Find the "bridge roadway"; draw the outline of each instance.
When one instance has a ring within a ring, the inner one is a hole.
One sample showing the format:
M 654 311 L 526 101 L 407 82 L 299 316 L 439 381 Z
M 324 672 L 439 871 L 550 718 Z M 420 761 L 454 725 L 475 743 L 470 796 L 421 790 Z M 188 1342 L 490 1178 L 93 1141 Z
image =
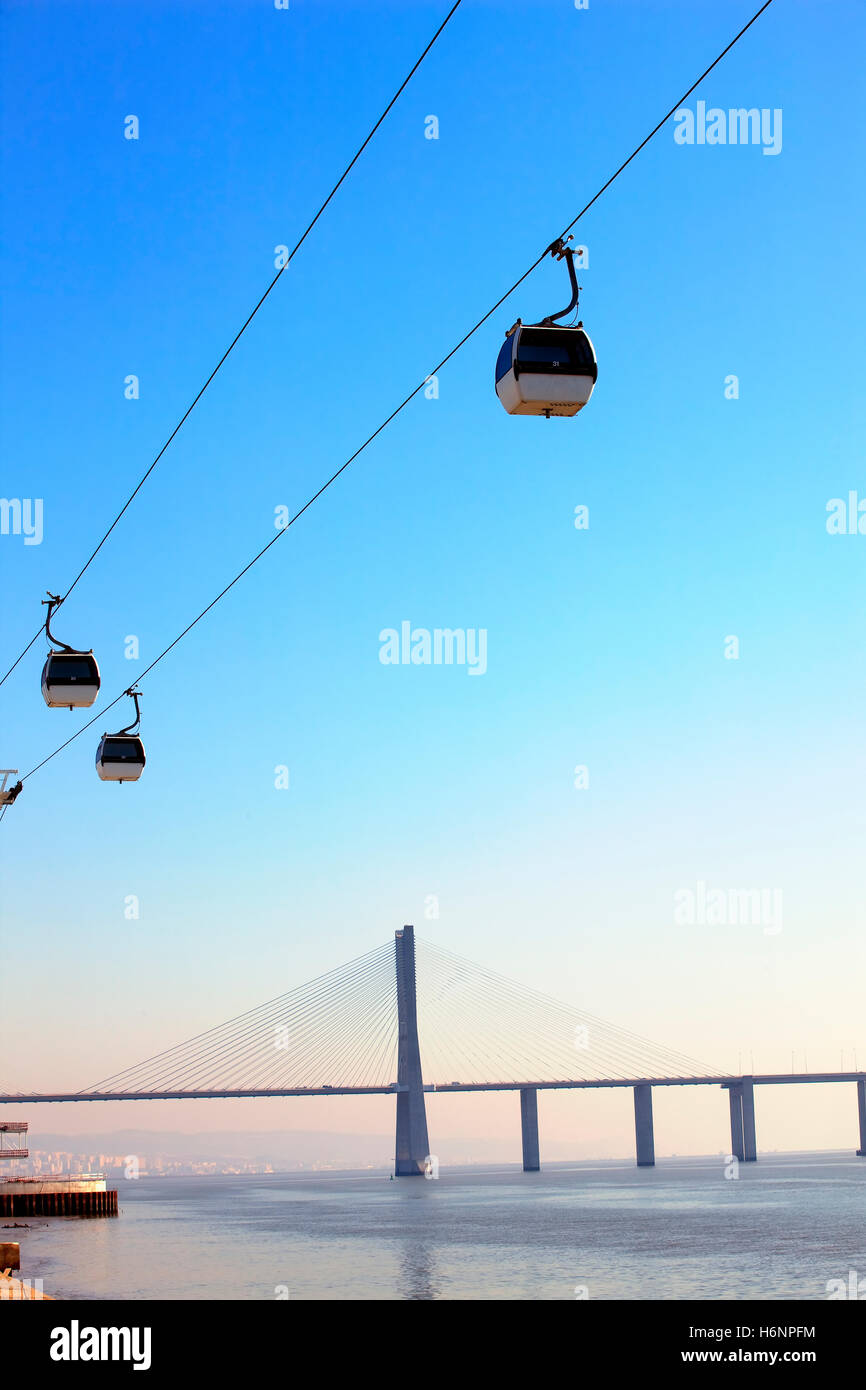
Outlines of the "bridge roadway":
M 638 1167 L 655 1165 L 652 1096 L 653 1087 L 716 1085 L 729 1091 L 732 1157 L 748 1162 L 756 1159 L 754 1087 L 758 1085 L 786 1085 L 856 1083 L 857 1090 L 860 1145 L 857 1154 L 866 1158 L 866 1071 L 674 1077 L 571 1079 L 539 1081 L 424 1083 L 424 1093 L 519 1091 L 524 1171 L 536 1171 L 540 1168 L 537 1105 L 538 1090 L 632 1088 L 634 1096 L 636 1159 Z M 0 1094 L 0 1105 L 49 1103 L 250 1098 L 326 1095 L 390 1095 L 409 1090 L 408 1086 L 393 1083 L 381 1086 L 337 1086 L 201 1090 L 123 1091 L 83 1091 L 75 1093 Z
M 748 1079 L 754 1084 L 798 1084 L 848 1082 L 866 1082 L 866 1072 L 826 1072 L 822 1073 L 760 1074 L 749 1077 L 730 1075 L 687 1077 L 610 1078 L 594 1079 L 565 1079 L 549 1081 L 534 1081 L 425 1083 L 423 1089 L 426 1093 L 566 1089 L 623 1088 L 639 1086 L 683 1086 L 712 1085 L 727 1088 Z M 31 1093 L 0 1094 L 0 1104 L 24 1103 L 29 1104 L 101 1101 L 195 1099 L 206 1098 L 250 1098 L 325 1095 L 390 1095 L 401 1089 L 396 1082 L 380 1086 L 324 1086 L 318 1087 L 142 1091 L 128 1092 L 85 1091 L 74 1093 Z

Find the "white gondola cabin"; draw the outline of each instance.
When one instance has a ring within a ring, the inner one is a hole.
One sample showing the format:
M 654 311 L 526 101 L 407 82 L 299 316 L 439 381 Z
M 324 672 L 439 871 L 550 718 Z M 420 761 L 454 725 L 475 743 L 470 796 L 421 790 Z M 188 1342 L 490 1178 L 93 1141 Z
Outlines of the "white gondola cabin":
M 517 323 L 507 336 L 497 359 L 495 383 L 497 395 L 508 414 L 517 415 L 574 416 L 589 402 L 597 377 L 597 363 L 592 343 L 583 327 L 524 325 Z
M 135 701 L 135 718 L 133 723 L 113 734 L 103 734 L 96 752 L 96 769 L 100 780 L 117 782 L 134 781 L 139 779 L 146 763 L 145 749 L 137 728 L 140 722 L 139 698 L 141 693 L 133 687 L 124 692 Z
M 556 259 L 566 259 L 573 299 L 565 309 L 535 324 L 525 324 L 519 319 L 507 333 L 497 359 L 495 374 L 496 393 L 505 410 L 511 415 L 558 416 L 574 416 L 588 403 L 596 382 L 598 371 L 594 347 L 582 324 L 563 326 L 556 321 L 577 311 L 579 292 L 574 265 L 574 252 L 565 244 L 568 239 L 559 239 L 547 249 Z
M 98 664 L 92 652 L 79 652 L 71 650 L 51 651 L 43 668 L 41 685 L 44 701 L 50 707 L 86 708 L 93 705 L 97 697 L 101 684 Z
M 134 781 L 139 779 L 146 763 L 146 756 L 142 740 L 138 735 L 116 734 L 102 736 L 96 754 L 96 768 L 99 778 L 104 781 Z
M 41 688 L 46 705 L 53 708 L 86 708 L 93 705 L 97 697 L 101 684 L 98 664 L 92 651 L 80 651 L 58 641 L 50 632 L 50 621 L 55 610 L 62 602 L 60 596 L 49 593 L 48 599 L 42 601 L 48 610 L 45 622 L 45 632 L 49 645 L 49 653 L 42 671 Z

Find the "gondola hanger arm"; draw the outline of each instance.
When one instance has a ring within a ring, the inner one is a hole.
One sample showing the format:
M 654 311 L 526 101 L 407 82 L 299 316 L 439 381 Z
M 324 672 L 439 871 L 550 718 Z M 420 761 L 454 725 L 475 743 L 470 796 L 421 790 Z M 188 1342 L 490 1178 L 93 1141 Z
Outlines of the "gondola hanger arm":
M 574 239 L 573 236 L 560 237 L 547 248 L 547 252 L 557 260 L 566 259 L 572 291 L 572 298 L 568 306 L 560 312 L 545 317 L 541 322 L 541 326 L 551 326 L 558 320 L 577 310 L 579 298 L 579 288 L 574 267 L 574 250 L 566 244 Z
M 61 642 L 53 636 L 50 630 L 50 622 L 55 609 L 59 607 L 63 601 L 59 595 L 54 595 L 49 591 L 45 591 L 49 594 L 47 599 L 40 602 L 48 608 L 45 624 L 45 632 L 50 646 L 67 653 L 72 653 L 75 649 Z
M 133 699 L 135 705 L 136 717 L 130 725 L 118 731 L 113 737 L 137 732 L 140 721 L 140 715 L 139 700 L 142 692 L 130 686 L 124 693 Z

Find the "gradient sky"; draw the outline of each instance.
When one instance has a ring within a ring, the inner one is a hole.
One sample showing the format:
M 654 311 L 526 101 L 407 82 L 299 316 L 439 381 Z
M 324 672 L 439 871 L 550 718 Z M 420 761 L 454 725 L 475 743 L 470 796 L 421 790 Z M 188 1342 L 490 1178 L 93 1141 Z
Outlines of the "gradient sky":
M 598 351 L 599 383 L 576 420 L 511 419 L 497 404 L 491 377 L 505 327 L 559 309 L 569 297 L 563 267 L 545 262 L 441 373 L 438 400 L 419 396 L 264 560 L 143 683 L 147 769 L 136 786 L 102 785 L 92 765 L 99 733 L 127 722 L 116 709 L 31 779 L 1 825 L 3 1088 L 77 1089 L 371 949 L 409 920 L 431 941 L 722 1069 L 782 1070 L 864 1065 L 864 535 L 828 535 L 827 501 L 866 489 L 863 459 L 862 5 L 778 0 L 686 104 L 783 110 L 783 147 L 676 145 L 671 121 L 575 230 L 590 252 L 580 310 Z M 37 628 L 45 589 L 64 590 L 272 278 L 275 246 L 292 245 L 447 11 L 449 3 L 182 3 L 12 4 L 4 6 L 3 496 L 44 499 L 43 543 L 0 535 L 3 671 Z M 548 0 L 466 0 L 217 379 L 55 622 L 58 637 L 96 650 L 108 704 L 273 534 L 275 506 L 299 507 L 533 261 L 745 22 L 756 5 Z M 29 1117 L 40 1128 L 388 1128 L 394 1103 L 333 1100 L 51 1109 Z M 30 768 L 90 717 L 43 706 L 40 641 L 0 691 L 2 766 Z M 802 1118 L 790 1092 L 759 1096 L 759 1144 L 769 1147 L 853 1146 L 854 1088 L 810 1088 Z M 379 631 L 412 626 L 487 629 L 488 671 L 380 664 Z M 697 885 L 782 891 L 783 930 L 677 922 L 674 894 Z M 714 1152 L 727 1142 L 724 1096 L 675 1093 L 657 1098 L 658 1151 Z M 541 1131 L 628 1151 L 630 1099 L 580 1098 L 544 1100 Z M 517 1100 L 436 1100 L 430 1128 L 466 1134 L 516 1130 Z M 127 114 L 140 117 L 140 140 L 123 139 Z M 127 374 L 140 376 L 140 400 L 123 398 Z M 590 507 L 589 530 L 574 529 L 577 505 Z M 589 767 L 589 789 L 574 789 L 575 766 Z M 133 633 L 142 659 L 123 657 Z

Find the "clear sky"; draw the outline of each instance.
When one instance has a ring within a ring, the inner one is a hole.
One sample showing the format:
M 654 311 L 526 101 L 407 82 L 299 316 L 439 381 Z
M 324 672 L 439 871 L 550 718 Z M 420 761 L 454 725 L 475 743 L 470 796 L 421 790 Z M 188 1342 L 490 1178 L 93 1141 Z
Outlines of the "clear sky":
M 781 146 L 677 144 L 672 120 L 575 229 L 588 251 L 580 310 L 599 354 L 599 385 L 576 420 L 511 419 L 495 399 L 492 370 L 505 327 L 559 309 L 569 298 L 564 267 L 546 261 L 441 373 L 438 398 L 418 397 L 263 561 L 143 683 L 146 772 L 136 786 L 102 785 L 93 768 L 98 735 L 128 722 L 117 708 L 30 780 L 1 825 L 3 1088 L 77 1089 L 373 948 L 410 920 L 428 940 L 721 1068 L 776 1070 L 864 1065 L 864 535 L 828 535 L 827 502 L 866 492 L 863 458 L 863 6 L 777 0 L 686 105 L 782 111 Z M 292 245 L 447 11 L 449 2 L 223 0 L 49 5 L 4 5 L 3 497 L 43 499 L 42 543 L 0 534 L 3 671 L 38 627 L 45 589 L 64 590 L 272 278 L 276 246 Z M 751 15 L 757 3 L 532 0 L 466 0 L 220 374 L 56 620 L 61 640 L 95 649 L 111 701 L 274 533 L 275 507 L 297 509 L 535 259 Z M 194 1105 L 31 1115 L 41 1127 L 387 1127 L 392 1105 L 336 1101 Z M 0 691 L 0 762 L 25 772 L 90 717 L 43 706 L 40 641 Z M 815 1124 L 802 1125 L 790 1095 L 759 1102 L 759 1142 L 775 1148 L 854 1144 L 854 1088 L 806 1100 Z M 381 664 L 380 632 L 402 624 L 487 631 L 487 668 Z M 726 1141 L 722 1098 L 661 1097 L 660 1151 L 715 1151 Z M 676 905 L 696 886 L 781 893 L 782 916 L 753 924 L 683 921 Z M 478 1133 L 516 1121 L 516 1100 L 436 1101 L 441 1125 Z M 580 1137 L 629 1135 L 630 1101 L 589 1100 Z M 550 1103 L 550 1132 L 570 1133 L 573 1101 Z

